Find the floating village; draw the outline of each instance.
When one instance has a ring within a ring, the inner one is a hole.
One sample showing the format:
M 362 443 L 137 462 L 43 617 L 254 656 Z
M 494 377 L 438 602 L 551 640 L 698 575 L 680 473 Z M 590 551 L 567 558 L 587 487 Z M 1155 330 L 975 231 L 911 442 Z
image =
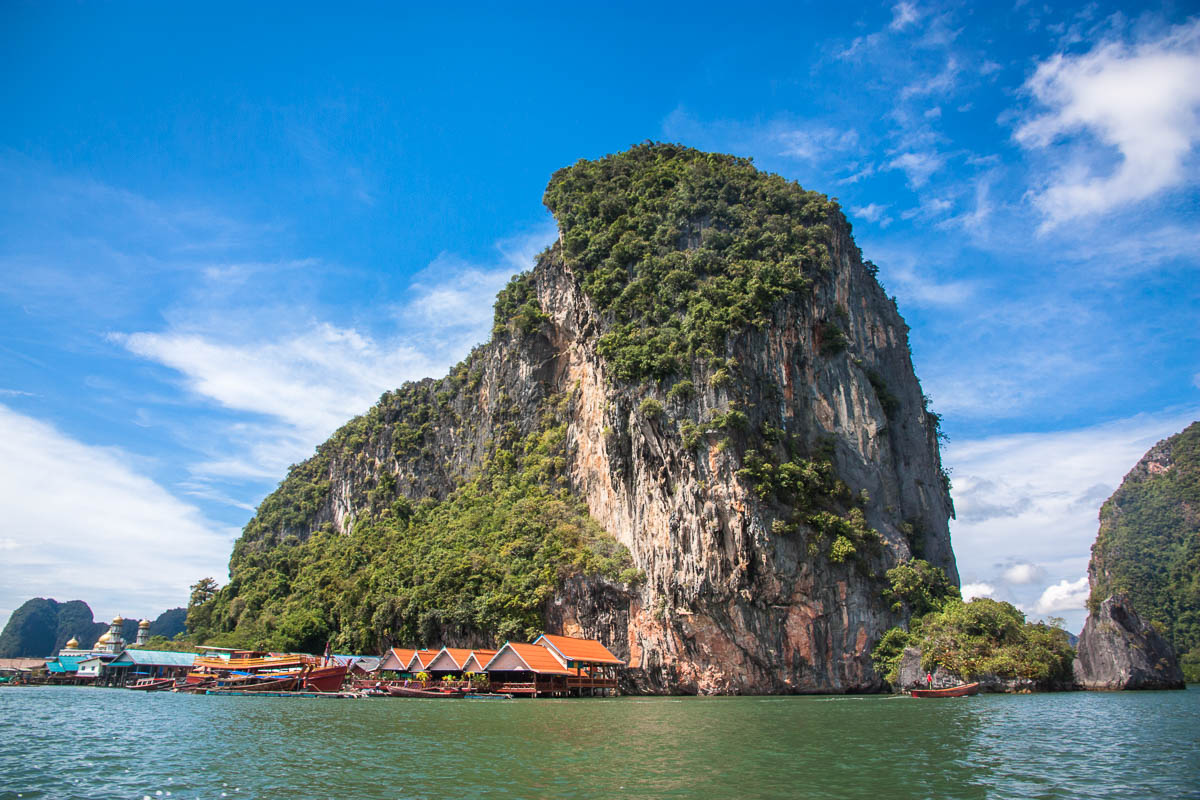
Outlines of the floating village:
M 508 641 L 497 650 L 461 648 L 421 649 L 392 648 L 381 656 L 331 654 L 328 649 L 323 655 L 265 652 L 202 646 L 195 653 L 147 649 L 150 621 L 141 620 L 135 641 L 128 645 L 121 632 L 125 621 L 118 615 L 91 648 L 82 648 L 74 637 L 54 656 L 47 658 L 0 659 L 0 682 L 12 685 L 81 685 L 213 695 L 247 695 L 293 697 L 378 697 L 496 699 L 523 697 L 616 696 L 619 672 L 626 665 L 597 640 L 546 634 L 529 643 Z

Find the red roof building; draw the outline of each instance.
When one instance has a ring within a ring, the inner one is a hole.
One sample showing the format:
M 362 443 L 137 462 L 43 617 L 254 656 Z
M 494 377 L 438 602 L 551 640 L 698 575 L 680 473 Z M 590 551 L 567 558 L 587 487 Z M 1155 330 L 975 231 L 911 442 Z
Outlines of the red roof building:
M 427 671 L 429 665 L 440 651 L 428 649 L 416 650 L 408 663 L 408 667 L 407 671 L 414 672 Z
M 417 651 L 403 648 L 391 648 L 381 661 L 378 668 L 381 671 L 389 671 L 402 672 L 407 671 L 408 665 Z
M 491 658 L 484 668 L 489 674 L 495 672 L 523 672 L 539 675 L 558 675 L 565 676 L 573 674 L 546 648 L 539 645 L 522 643 L 508 642 Z
M 624 666 L 625 662 L 618 658 L 597 640 L 546 634 L 542 634 L 533 644 L 543 646 L 556 656 L 563 666 L 573 669 L 584 668 L 591 666 Z
M 464 666 L 471 654 L 471 650 L 462 648 L 443 648 L 426 666 L 426 671 L 433 673 L 458 673 L 464 671 Z
M 496 654 L 497 650 L 473 650 L 463 666 L 463 673 L 481 673 L 485 672 L 485 666 Z

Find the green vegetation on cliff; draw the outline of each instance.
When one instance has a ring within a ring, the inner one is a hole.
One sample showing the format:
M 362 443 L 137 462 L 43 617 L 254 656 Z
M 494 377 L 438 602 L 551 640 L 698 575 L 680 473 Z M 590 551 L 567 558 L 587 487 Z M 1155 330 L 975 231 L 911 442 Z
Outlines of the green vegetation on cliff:
M 1045 683 L 1070 682 L 1074 655 L 1065 630 L 1043 623 L 1029 623 L 1021 611 L 1008 603 L 981 597 L 963 603 L 957 588 L 950 584 L 943 571 L 915 558 L 887 572 L 891 586 L 886 595 L 894 600 L 896 611 L 906 605 L 913 613 L 908 630 L 898 626 L 886 632 L 871 654 L 877 671 L 893 684 L 897 681 L 901 657 L 906 647 L 921 649 L 923 670 L 935 670 L 939 665 L 967 680 L 986 675 L 1029 680 Z
M 1155 445 L 1103 505 L 1100 512 L 1100 525 L 1089 572 L 1094 580 L 1088 606 L 1094 611 L 1107 596 L 1122 593 L 1128 596 L 1139 615 L 1159 629 L 1183 659 L 1189 681 L 1200 681 L 1200 422 L 1193 423 L 1183 431 Z
M 482 641 L 537 632 L 544 602 L 569 574 L 618 575 L 629 569 L 628 555 L 600 530 L 566 488 L 566 419 L 539 396 L 554 380 L 517 377 L 503 365 L 535 355 L 539 364 L 551 363 L 549 316 L 538 297 L 539 278 L 576 280 L 601 316 L 589 329 L 616 402 L 607 404 L 605 433 L 616 452 L 628 444 L 628 426 L 642 421 L 678 435 L 686 450 L 723 453 L 768 507 L 774 534 L 799 538 L 809 554 L 868 573 L 878 564 L 883 539 L 866 523 L 867 496 L 839 480 L 833 444 L 786 425 L 779 386 L 747 380 L 734 354 L 737 336 L 768 325 L 786 301 L 813 297 L 813 289 L 832 279 L 835 230 L 848 230 L 835 203 L 788 180 L 756 170 L 748 160 L 666 144 L 648 144 L 556 172 L 544 200 L 560 222 L 561 240 L 540 256 L 536 271 L 516 276 L 496 297 L 492 343 L 478 349 L 444 379 L 405 384 L 338 431 L 266 498 L 233 549 L 230 583 L 223 588 L 198 584 L 188 613 L 189 631 L 214 643 L 319 649 L 330 636 L 339 648 L 370 650 L 385 642 Z M 810 343 L 816 359 L 845 359 L 848 369 L 863 369 L 861 360 L 849 361 L 848 310 L 801 307 L 799 313 L 813 316 Z M 869 380 L 889 414 L 899 405 L 878 373 Z M 540 413 L 541 428 L 528 432 Z
M 230 584 L 218 591 L 201 590 L 195 597 L 188 617 L 195 636 L 217 642 L 292 650 L 320 651 L 328 637 L 341 651 L 374 652 L 384 643 L 434 643 L 449 635 L 465 641 L 531 637 L 541 631 L 543 607 L 567 576 L 579 574 L 631 579 L 629 553 L 598 526 L 565 487 L 566 431 L 561 418 L 566 402 L 548 405 L 541 428 L 529 436 L 500 443 L 479 474 L 456 489 L 444 502 L 429 499 L 413 504 L 402 498 L 395 500 L 388 515 L 361 517 L 345 536 L 327 526 L 303 541 L 294 536 L 268 548 L 240 542 L 233 558 Z
M 614 378 L 630 381 L 691 373 L 691 361 L 723 358 L 727 336 L 750 326 L 765 326 L 775 303 L 788 294 L 808 289 L 810 274 L 830 269 L 831 217 L 838 209 L 825 195 L 806 191 L 782 177 L 758 171 L 748 159 L 699 151 L 671 144 L 647 144 L 594 161 L 583 161 L 554 173 L 543 199 L 560 224 L 564 256 L 573 269 L 582 272 L 582 287 L 599 309 L 612 319 L 612 329 L 600 338 L 598 349 Z

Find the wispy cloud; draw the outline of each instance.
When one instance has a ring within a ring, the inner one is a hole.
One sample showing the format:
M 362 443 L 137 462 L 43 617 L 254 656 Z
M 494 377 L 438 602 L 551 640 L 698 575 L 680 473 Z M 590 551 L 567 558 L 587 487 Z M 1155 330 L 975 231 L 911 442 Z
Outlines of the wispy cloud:
M 1063 139 L 1069 139 L 1070 150 L 1059 149 L 1056 159 L 1066 165 L 1056 170 L 1048 184 L 1033 191 L 1033 201 L 1044 216 L 1043 231 L 1070 220 L 1098 215 L 1145 199 L 1183 183 L 1188 175 L 1186 160 L 1200 136 L 1200 20 L 1173 28 L 1159 38 L 1131 44 L 1107 40 L 1083 55 L 1058 54 L 1040 64 L 1024 87 L 1046 111 L 1023 122 L 1015 132 L 1016 141 L 1026 148 L 1046 148 Z M 1112 150 L 1119 154 L 1119 163 L 1109 169 Z
M 956 77 L 960 69 L 957 61 L 954 57 L 950 57 L 947 62 L 945 68 L 932 76 L 910 83 L 903 88 L 900 95 L 902 100 L 923 96 L 948 94 L 956 86 Z
M 945 159 L 941 154 L 933 151 L 923 152 L 903 152 L 888 162 L 887 167 L 894 170 L 901 170 L 906 174 L 910 187 L 917 189 L 926 185 L 934 174 L 943 166 Z
M 842 130 L 817 125 L 809 127 L 785 127 L 781 125 L 772 133 L 782 148 L 780 155 L 807 160 L 815 160 L 830 156 L 855 150 L 859 144 L 858 134 L 854 129 Z
M 237 531 L 210 522 L 196 507 L 183 502 L 130 465 L 135 460 L 121 450 L 87 446 L 45 423 L 0 405 L 0 504 L 5 514 L 4 558 L 0 559 L 0 606 L 11 608 L 33 596 L 86 600 L 104 618 L 114 614 L 149 615 L 187 602 L 187 586 L 203 575 L 224 576 L 230 546 Z M 114 576 L 136 576 L 136 580 L 114 580 Z
M 889 25 L 889 29 L 893 31 L 899 31 L 904 29 L 917 21 L 921 15 L 915 4 L 908 2 L 900 2 L 892 7 L 893 17 Z
M 333 324 L 294 308 L 192 309 L 164 330 L 109 334 L 111 339 L 136 356 L 171 369 L 190 396 L 234 413 L 233 422 L 219 423 L 222 442 L 190 467 L 195 480 L 187 491 L 197 497 L 227 496 L 206 482 L 215 479 L 259 481 L 280 475 L 286 466 L 310 455 L 314 447 L 352 417 L 366 411 L 382 393 L 410 380 L 439 376 L 490 334 L 494 296 L 513 274 L 532 267 L 534 254 L 554 239 L 554 226 L 541 226 L 531 232 L 498 242 L 494 263 L 474 264 L 451 254 L 442 254 L 412 279 L 406 299 L 393 309 L 390 329 L 378 332 L 363 327 Z M 221 269 L 211 274 L 221 278 L 230 275 L 240 283 L 246 271 Z M 205 296 L 220 299 L 221 292 Z
M 880 223 L 881 227 L 886 227 L 891 218 L 886 217 L 886 212 L 889 206 L 872 203 L 865 206 L 851 209 L 853 214 L 869 222 Z
M 944 278 L 941 271 L 935 268 L 931 260 L 907 250 L 865 241 L 864 249 L 880 268 L 880 277 L 885 286 L 895 293 L 905 306 L 928 307 L 962 307 L 979 289 L 978 281 Z
M 1200 415 L 1200 408 L 1143 415 L 1076 430 L 996 436 L 968 441 L 953 441 L 945 448 L 944 458 L 953 471 L 954 495 L 958 518 L 951 523 L 959 569 L 967 583 L 987 583 L 997 595 L 1039 614 L 1065 611 L 1075 630 L 1082 621 L 1079 575 L 1084 574 L 1096 533 L 1098 509 L 1146 450 L 1161 439 L 1180 431 Z

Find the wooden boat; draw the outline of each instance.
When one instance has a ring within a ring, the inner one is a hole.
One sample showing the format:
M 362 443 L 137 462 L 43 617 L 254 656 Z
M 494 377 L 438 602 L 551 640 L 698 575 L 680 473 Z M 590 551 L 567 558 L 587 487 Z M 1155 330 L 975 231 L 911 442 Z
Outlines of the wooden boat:
M 466 693 L 464 696 L 465 699 L 478 700 L 510 700 L 514 699 L 514 695 L 505 693 Z
M 207 689 L 207 693 L 235 692 L 239 693 L 248 692 L 277 692 L 292 691 L 297 688 L 298 676 L 294 675 L 270 680 L 261 680 L 250 678 L 235 681 L 223 682 L 220 687 Z
M 337 692 L 341 690 L 349 669 L 348 665 L 334 663 L 327 666 L 305 667 L 298 671 L 257 673 L 263 677 L 279 678 L 292 676 L 298 678 L 299 690 L 324 693 Z
M 310 656 L 302 654 L 273 654 L 254 651 L 232 651 L 228 657 L 201 656 L 196 658 L 193 669 L 187 676 L 187 684 L 209 688 L 230 688 L 234 685 L 240 686 L 250 677 L 257 681 L 287 679 L 295 681 L 297 690 L 327 693 L 340 691 L 349 669 L 349 665 L 340 663 L 336 658 Z
M 349 665 L 335 663 L 328 666 L 312 668 L 305 673 L 303 679 L 303 686 L 306 691 L 325 692 L 335 692 L 340 691 L 349 670 Z
M 143 678 L 131 685 L 129 685 L 125 688 L 141 691 L 153 691 L 166 690 L 174 687 L 175 683 L 174 678 Z
M 387 686 L 388 693 L 394 697 L 427 698 L 436 698 L 440 699 L 457 698 L 463 697 L 462 693 L 454 691 L 429 689 L 405 686 L 394 686 Z
M 910 692 L 912 697 L 921 698 L 933 698 L 970 696 L 978 694 L 979 688 L 979 683 L 975 682 L 954 687 L 939 689 L 914 689 Z

